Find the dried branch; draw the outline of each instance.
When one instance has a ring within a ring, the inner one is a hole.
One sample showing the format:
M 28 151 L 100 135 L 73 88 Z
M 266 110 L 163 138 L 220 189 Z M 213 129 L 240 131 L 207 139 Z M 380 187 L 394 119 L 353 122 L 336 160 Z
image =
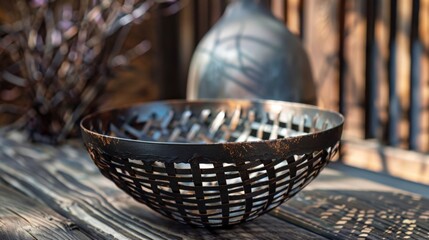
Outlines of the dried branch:
M 18 0 L 16 4 L 19 11 L 20 20 L 12 24 L 0 26 L 0 58 L 5 59 L 0 61 L 0 85 L 5 84 L 11 85 L 23 92 L 27 96 L 28 108 L 20 122 L 27 121 L 25 125 L 32 140 L 53 143 L 60 142 L 72 134 L 77 121 L 90 109 L 96 108 L 95 101 L 101 94 L 114 68 L 128 64 L 130 60 L 144 53 L 149 49 L 150 44 L 145 40 L 130 50 L 123 53 L 123 45 L 132 23 L 141 21 L 150 8 L 159 1 L 153 0 L 91 0 L 69 1 L 35 0 Z M 10 104 L 4 109 L 12 109 Z M 0 89 L 0 102 L 2 94 Z

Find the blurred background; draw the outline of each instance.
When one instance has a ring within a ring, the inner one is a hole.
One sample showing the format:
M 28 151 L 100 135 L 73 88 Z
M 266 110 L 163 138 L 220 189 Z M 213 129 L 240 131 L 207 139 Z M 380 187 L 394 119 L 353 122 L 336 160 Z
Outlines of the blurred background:
M 267 5 L 278 18 L 295 34 L 301 39 L 309 55 L 317 88 L 319 106 L 343 113 L 346 118 L 342 161 L 352 165 L 390 174 L 419 182 L 429 183 L 429 92 L 429 0 L 266 0 Z M 177 3 L 161 3 L 163 10 L 154 10 L 145 16 L 145 20 L 132 26 L 124 47 L 132 47 L 146 38 L 151 42 L 151 50 L 136 58 L 126 67 L 115 72 L 104 93 L 100 108 L 110 108 L 159 99 L 186 98 L 186 82 L 190 61 L 194 50 L 203 36 L 220 17 L 229 2 L 225 0 L 182 0 Z M 0 1 L 0 22 L 5 23 L 13 21 L 14 5 L 11 1 Z M 0 124 L 5 125 L 16 119 L 15 115 L 5 110 L 0 116 Z M 19 98 L 4 96 L 2 102 L 23 101 Z

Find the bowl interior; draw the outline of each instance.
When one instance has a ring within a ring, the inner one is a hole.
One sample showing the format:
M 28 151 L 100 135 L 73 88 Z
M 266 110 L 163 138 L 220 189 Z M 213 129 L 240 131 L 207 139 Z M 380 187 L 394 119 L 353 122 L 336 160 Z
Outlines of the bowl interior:
M 218 100 L 194 101 L 178 101 L 156 102 L 123 109 L 112 110 L 94 114 L 87 117 L 81 123 L 84 142 L 91 156 L 101 173 L 138 201 L 143 203 L 160 213 L 177 221 L 198 226 L 215 227 L 227 226 L 251 220 L 274 208 L 293 196 L 313 180 L 326 165 L 338 149 L 343 119 L 341 115 L 306 105 L 274 101 Z
M 82 127 L 91 132 L 114 138 L 138 140 L 149 142 L 206 144 L 232 142 L 247 142 L 288 138 L 319 132 L 336 127 L 342 124 L 343 120 L 341 116 L 333 112 L 321 110 L 309 105 L 272 101 L 225 100 L 224 101 L 209 100 L 192 102 L 184 101 L 171 101 L 150 103 L 130 108 L 113 110 L 94 114 L 83 120 Z

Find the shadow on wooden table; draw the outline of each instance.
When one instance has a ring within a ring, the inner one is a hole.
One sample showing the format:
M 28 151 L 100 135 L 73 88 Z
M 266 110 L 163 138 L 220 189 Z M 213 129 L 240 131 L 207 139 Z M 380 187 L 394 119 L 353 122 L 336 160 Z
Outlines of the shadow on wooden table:
M 0 178 L 10 187 L 0 188 L 0 236 L 5 236 L 5 231 L 12 233 L 29 233 L 33 236 L 59 235 L 49 229 L 57 229 L 71 239 L 85 239 L 89 238 L 106 239 L 136 239 L 140 238 L 159 239 L 286 239 L 307 239 L 322 238 L 353 239 L 357 237 L 382 238 L 424 239 L 429 237 L 429 200 L 420 196 L 398 191 L 352 191 L 357 187 L 351 185 L 345 189 L 338 189 L 335 184 L 343 182 L 341 178 L 331 174 L 333 170 L 324 170 L 315 182 L 288 202 L 275 210 L 251 222 L 226 229 L 213 229 L 195 228 L 180 224 L 161 216 L 132 199 L 99 173 L 81 144 L 77 141 L 58 147 L 28 143 L 20 134 L 14 133 L 0 137 Z M 15 219 L 20 216 L 26 221 L 16 221 L 5 228 L 3 222 Z M 15 202 L 20 204 L 9 204 L 7 209 L 3 203 Z M 322 191 L 316 186 L 324 186 Z M 13 199 L 25 199 L 18 202 Z M 19 214 L 9 214 L 15 212 Z
M 1 222 L 10 220 L 7 214 L 3 220 L 0 198 L 0 236 L 14 236 L 18 229 L 28 229 L 19 232 L 29 233 L 33 236 L 59 235 L 49 229 L 55 229 L 54 222 L 44 221 L 38 221 L 39 218 L 46 219 L 56 214 L 55 218 L 64 225 L 59 231 L 64 234 L 70 233 L 70 239 L 81 239 L 84 233 L 88 238 L 105 239 L 250 239 L 282 239 L 286 236 L 293 239 L 299 239 L 320 238 L 320 236 L 270 215 L 266 215 L 252 222 L 227 229 L 210 230 L 203 228 L 195 228 L 184 225 L 165 218 L 149 209 L 144 205 L 137 202 L 119 189 L 112 182 L 101 175 L 78 140 L 58 147 L 28 143 L 20 133 L 12 133 L 0 137 L 0 177 L 7 184 L 11 185 L 15 190 L 9 189 L 7 193 L 0 188 L 0 193 L 10 202 L 19 199 L 27 198 L 20 206 L 24 209 L 30 209 L 34 202 L 39 202 L 36 210 L 31 217 L 21 211 L 21 215 L 26 219 L 25 224 L 18 223 L 5 230 L 1 228 Z M 79 234 L 79 238 L 72 237 Z
M 210 229 L 190 226 L 179 223 L 164 217 L 152 211 L 149 211 L 137 202 L 136 205 L 118 207 L 123 211 L 131 215 L 141 219 L 145 219 L 157 224 L 161 227 L 168 229 L 171 233 L 178 234 L 184 238 L 197 239 L 280 239 L 284 239 L 285 237 L 289 239 L 305 239 L 314 238 L 319 236 L 299 227 L 293 225 L 270 215 L 264 215 L 252 221 L 226 228 L 218 228 Z
M 208 229 L 189 227 L 166 218 L 147 209 L 137 202 L 119 201 L 114 203 L 120 210 L 132 216 L 152 222 L 167 228 L 173 233 L 200 239 L 234 239 L 238 236 L 251 238 L 256 236 L 268 239 L 288 237 L 288 238 L 307 237 L 311 236 L 296 231 L 295 227 L 289 225 L 291 223 L 310 231 L 328 238 L 353 239 L 360 237 L 364 238 L 373 236 L 389 238 L 406 239 L 420 239 L 429 237 L 429 200 L 416 195 L 401 193 L 367 191 L 305 190 L 269 214 L 247 223 L 226 228 Z
M 363 191 L 331 190 L 314 190 L 306 191 L 304 190 L 288 203 L 275 210 L 274 215 L 290 222 L 301 225 L 312 231 L 323 235 L 327 237 L 334 237 L 342 239 L 363 237 L 361 238 L 374 237 L 392 239 L 425 239 L 429 238 L 429 200 L 417 195 L 413 195 L 406 193 L 395 192 Z

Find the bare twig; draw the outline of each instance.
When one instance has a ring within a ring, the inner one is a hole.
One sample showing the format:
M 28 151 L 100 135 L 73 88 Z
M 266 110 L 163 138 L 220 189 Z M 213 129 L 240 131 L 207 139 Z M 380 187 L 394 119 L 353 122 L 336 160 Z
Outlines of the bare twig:
M 18 0 L 16 4 L 20 15 L 20 20 L 15 23 L 0 27 L 0 56 L 5 56 L 11 64 L 2 68 L 0 75 L 0 83 L 9 84 L 26 93 L 28 106 L 16 126 L 22 126 L 21 122 L 26 122 L 25 126 L 33 140 L 51 142 L 58 142 L 63 140 L 71 134 L 77 121 L 90 109 L 95 108 L 96 99 L 100 96 L 102 91 L 113 68 L 126 64 L 132 59 L 144 53 L 149 49 L 150 45 L 147 41 L 143 41 L 129 51 L 122 53 L 122 48 L 131 24 L 141 20 L 153 5 L 160 1 L 152 0 L 143 0 L 139 1 L 131 0 L 81 0 L 77 2 L 64 2 L 45 0 L 34 1 Z M 14 109 L 11 105 L 0 105 L 0 111 L 10 111 Z

